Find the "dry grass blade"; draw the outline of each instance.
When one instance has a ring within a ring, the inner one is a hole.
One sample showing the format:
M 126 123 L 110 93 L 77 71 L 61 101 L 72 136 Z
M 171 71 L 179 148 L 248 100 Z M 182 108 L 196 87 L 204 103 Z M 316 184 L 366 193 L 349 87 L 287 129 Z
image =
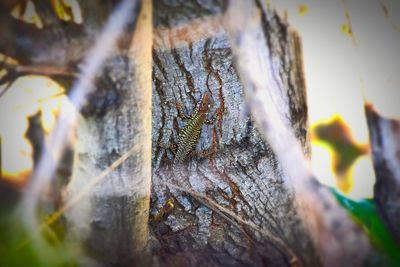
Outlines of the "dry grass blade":
M 130 157 L 138 150 L 138 146 L 139 145 L 135 144 L 125 153 L 121 157 L 116 160 L 101 173 L 95 177 L 93 177 L 87 185 L 81 190 L 79 194 L 75 195 L 70 201 L 66 203 L 49 217 L 45 222 L 43 222 L 36 232 L 37 233 L 56 222 L 66 211 L 77 203 L 95 186 L 114 170 L 118 167 Z M 20 245 L 15 249 L 17 250 L 21 248 L 25 245 L 29 243 L 28 239 L 20 243 Z M 0 144 L 1 146 L 1 141 Z
M 68 202 L 64 204 L 61 208 L 54 213 L 50 217 L 41 228 L 42 230 L 45 225 L 50 225 L 60 218 L 61 215 L 67 210 L 77 203 L 97 184 L 101 181 L 109 174 L 119 166 L 131 156 L 138 150 L 138 145 L 136 144 L 131 147 L 131 149 L 125 153 L 119 158 L 115 161 L 106 169 L 101 173 L 95 177 L 91 179 L 89 183 L 85 185 L 83 189 Z

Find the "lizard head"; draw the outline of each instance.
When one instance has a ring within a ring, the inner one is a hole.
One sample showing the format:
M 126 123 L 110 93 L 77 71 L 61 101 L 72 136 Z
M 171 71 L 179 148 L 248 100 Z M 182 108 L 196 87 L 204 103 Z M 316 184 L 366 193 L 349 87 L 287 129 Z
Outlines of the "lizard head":
M 208 113 L 210 110 L 212 106 L 210 96 L 211 95 L 207 92 L 205 92 L 202 97 L 200 103 L 199 107 L 199 111 L 203 113 Z

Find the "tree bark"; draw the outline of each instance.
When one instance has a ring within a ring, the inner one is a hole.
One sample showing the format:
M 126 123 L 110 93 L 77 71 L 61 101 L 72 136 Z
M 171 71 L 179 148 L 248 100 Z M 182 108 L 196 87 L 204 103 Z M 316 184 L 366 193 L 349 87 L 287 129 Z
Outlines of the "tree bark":
M 382 117 L 375 111 L 371 105 L 366 105 L 366 114 L 368 123 L 373 159 L 376 178 L 376 182 L 374 188 L 374 198 L 377 208 L 379 214 L 395 240 L 400 245 L 400 162 L 400 120 L 388 119 Z
M 224 0 L 204 1 L 179 1 L 161 0 L 153 1 L 154 12 L 149 0 L 144 0 L 136 25 L 130 25 L 106 63 L 97 80 L 95 93 L 91 94 L 82 114 L 77 131 L 73 175 L 67 191 L 71 200 L 80 193 L 81 189 L 99 175 L 104 178 L 67 213 L 70 239 L 81 243 L 90 256 L 89 261 L 95 264 L 124 266 L 158 264 L 146 253 L 148 239 L 154 237 L 152 252 L 160 265 L 206 266 L 319 266 L 322 262 L 313 242 L 313 233 L 305 226 L 295 199 L 295 194 L 269 143 L 264 141 L 245 105 L 243 87 L 234 64 L 234 56 L 224 24 L 224 16 L 228 2 Z M 84 1 L 80 1 L 84 19 L 83 25 L 55 21 L 50 7 L 43 6 L 40 16 L 50 16 L 45 20 L 44 29 L 37 29 L 11 17 L 4 9 L 0 9 L 0 52 L 13 57 L 23 66 L 23 71 L 53 71 L 50 75 L 71 77 L 76 74 L 82 60 L 98 34 L 106 17 L 115 1 L 108 1 L 102 6 Z M 285 123 L 292 128 L 304 154 L 309 155 L 306 94 L 301 53 L 301 41 L 295 32 L 271 10 L 265 10 L 261 1 L 255 0 L 257 10 L 261 15 L 263 39 L 268 53 L 260 54 L 261 61 L 270 63 L 272 73 L 264 73 L 275 82 L 280 105 L 279 112 Z M 183 181 L 174 175 L 172 163 L 179 130 L 188 123 L 177 114 L 180 105 L 187 114 L 191 114 L 206 91 L 211 97 L 213 105 L 208 119 L 215 118 L 213 125 L 204 125 L 194 153 L 186 159 L 182 172 Z M 151 173 L 153 180 L 151 210 L 150 237 L 147 226 Z M 154 42 L 152 52 L 151 19 L 154 14 Z M 108 166 L 122 158 L 117 167 L 102 171 Z M 333 216 L 332 225 L 341 228 L 341 223 Z M 313 188 L 320 193 L 321 186 L 316 183 Z M 349 263 L 360 263 L 360 255 Z M 329 202 L 320 202 L 329 209 Z M 136 26 L 133 37 L 129 33 Z M 346 261 L 348 257 L 337 261 Z
M 295 263 L 301 266 L 317 266 L 319 261 L 308 233 L 297 213 L 292 190 L 284 184 L 284 175 L 268 143 L 263 141 L 244 105 L 243 89 L 233 62 L 233 57 L 227 34 L 223 26 L 223 16 L 227 2 L 215 0 L 211 6 L 194 0 L 176 6 L 169 1 L 156 1 L 154 14 L 156 27 L 153 56 L 154 63 L 153 72 L 153 175 L 152 214 L 158 214 L 168 199 L 174 199 L 175 207 L 165 220 L 153 222 L 151 228 L 161 246 L 160 254 L 164 263 L 197 266 L 207 262 L 208 266 L 226 265 L 277 266 L 288 266 Z M 309 151 L 307 128 L 307 111 L 304 80 L 302 68 L 300 40 L 274 12 L 268 11 L 263 25 L 271 54 L 266 60 L 276 61 L 279 67 L 273 75 L 280 87 L 286 105 L 281 107 L 301 143 L 305 152 Z M 211 113 L 215 118 L 214 124 L 204 126 L 194 156 L 187 160 L 183 170 L 186 180 L 182 183 L 172 172 L 173 149 L 169 149 L 170 144 L 176 144 L 178 133 L 185 123 L 178 115 L 176 102 L 182 104 L 186 112 L 190 114 L 205 92 L 210 93 L 214 104 Z M 258 230 L 232 218 L 226 218 L 197 199 L 189 190 L 198 192 L 214 203 L 230 210 L 246 222 L 252 222 Z M 184 192 L 173 186 L 167 187 L 165 183 L 188 189 Z
M 327 188 L 317 181 L 311 171 L 303 150 L 292 129 L 289 113 L 297 108 L 293 101 L 288 103 L 286 95 L 281 93 L 286 91 L 287 85 L 275 77 L 276 69 L 280 67 L 278 62 L 273 60 L 267 60 L 275 55 L 268 45 L 268 34 L 262 26 L 268 25 L 268 17 L 261 3 L 258 3 L 258 9 L 249 2 L 245 2 L 238 0 L 232 0 L 226 16 L 232 48 L 235 56 L 235 65 L 239 72 L 246 97 L 246 102 L 250 108 L 258 130 L 274 151 L 282 169 L 285 174 L 283 177 L 289 187 L 293 188 L 297 210 L 312 237 L 317 253 L 320 257 L 324 266 L 358 266 L 364 263 L 366 257 L 373 254 L 373 250 L 367 237 L 350 217 L 348 213 L 340 206 Z M 284 53 L 287 57 L 292 55 Z
M 98 83 L 99 88 L 89 98 L 89 103 L 85 108 L 78 124 L 76 138 L 74 167 L 71 181 L 68 187 L 69 199 L 74 199 L 81 191 L 84 186 L 89 183 L 100 173 L 128 151 L 134 151 L 122 164 L 112 171 L 94 187 L 75 205 L 68 211 L 67 215 L 70 239 L 79 242 L 90 255 L 89 261 L 93 259 L 102 266 L 116 265 L 121 266 L 148 265 L 150 258 L 147 253 L 149 200 L 150 199 L 151 163 L 151 72 L 152 14 L 151 1 L 143 1 L 129 49 L 117 51 L 108 59 Z

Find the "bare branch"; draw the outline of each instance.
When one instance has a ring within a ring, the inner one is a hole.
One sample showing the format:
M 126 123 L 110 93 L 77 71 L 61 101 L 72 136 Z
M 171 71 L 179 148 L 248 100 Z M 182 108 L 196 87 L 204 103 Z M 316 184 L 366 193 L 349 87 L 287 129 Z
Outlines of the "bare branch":
M 87 195 L 89 191 L 106 177 L 130 157 L 135 153 L 137 153 L 138 149 L 138 144 L 134 144 L 126 153 L 124 153 L 121 157 L 116 160 L 109 166 L 105 170 L 95 177 L 89 180 L 90 182 L 83 187 L 80 192 L 62 206 L 43 222 L 35 231 L 37 234 L 53 224 L 69 209 L 79 202 L 83 197 Z M 20 247 L 28 244 L 30 240 L 28 239 L 22 242 L 19 246 Z M 0 153 L 1 151 L 1 135 L 0 137 Z M 1 153 L 0 155 L 0 164 L 1 162 Z
M 80 110 L 85 102 L 87 94 L 93 90 L 92 84 L 95 76 L 101 68 L 104 61 L 109 55 L 124 26 L 130 19 L 137 2 L 133 0 L 124 0 L 111 15 L 106 25 L 99 38 L 93 47 L 89 52 L 83 65 L 82 74 L 71 90 L 70 99 L 74 106 L 63 106 L 61 110 L 55 127 L 49 138 L 49 148 L 44 150 L 36 169 L 34 170 L 23 198 L 21 202 L 23 221 L 27 228 L 32 234 L 33 239 L 39 247 L 43 247 L 43 242 L 37 234 L 38 224 L 37 219 L 35 216 L 36 206 L 43 187 L 51 181 L 56 167 L 61 157 L 63 148 L 68 134 L 72 129 L 77 117 L 77 110 Z
M 19 77 L 16 77 L 17 74 L 15 70 L 13 69 L 9 69 L 11 70 L 7 70 L 7 71 L 0 79 L 0 86 L 11 82 L 11 83 L 17 78 Z M 2 95 L 1 93 L 0 96 Z
M 68 67 L 49 66 L 45 66 L 21 65 L 15 64 L 5 63 L 1 66 L 8 71 L 10 71 L 20 75 L 24 75 L 33 74 L 49 76 L 56 76 L 77 77 L 78 75 L 78 73 L 77 73 L 72 70 L 67 68 Z M 1 81 L 0 84 L 1 86 Z
M 386 119 L 380 116 L 369 103 L 365 108 L 368 124 L 372 150 L 372 154 L 374 163 L 374 167 L 376 175 L 376 182 L 374 188 L 374 199 L 376 203 L 379 214 L 398 244 L 400 244 L 400 163 L 400 121 Z
M 17 71 L 12 70 L 8 70 L 6 74 L 2 77 L 0 79 L 0 86 L 4 86 L 0 92 L 0 98 L 4 95 L 15 81 L 16 80 L 18 79 L 20 75 L 15 72 Z
M 20 77 L 26 75 L 43 75 L 54 79 L 60 82 L 63 80 L 58 78 L 78 78 L 78 73 L 75 72 L 69 69 L 64 67 L 50 66 L 25 66 L 12 63 L 2 63 L 0 68 L 8 71 L 4 76 L 0 78 L 0 86 L 7 84 L 0 92 L 0 98 L 4 95 L 15 81 Z
M 357 44 L 354 33 L 352 29 L 352 27 L 350 17 L 350 13 L 347 5 L 346 0 L 342 0 L 341 2 L 343 7 L 347 22 L 347 34 L 351 37 L 354 48 L 355 46 L 356 48 Z
M 82 15 L 83 20 L 83 24 L 87 31 L 95 31 L 99 30 L 106 19 L 106 10 L 112 9 L 111 8 L 109 1 L 104 1 L 94 0 L 90 1 L 84 0 L 78 0 Z
M 48 0 L 34 0 L 35 10 L 39 16 L 43 24 L 44 28 L 47 28 L 54 25 L 55 26 L 60 24 L 60 21 L 56 14 L 50 1 Z
M 93 189 L 93 187 L 101 181 L 106 177 L 119 166 L 129 158 L 129 157 L 138 152 L 139 145 L 135 144 L 125 153 L 121 157 L 116 160 L 108 167 L 101 173 L 95 177 L 89 180 L 90 182 L 86 184 L 84 188 L 77 194 L 54 213 L 53 213 L 40 228 L 41 231 L 45 226 L 49 226 L 55 222 L 70 208 L 79 202 L 89 191 Z
M 288 178 L 287 182 L 289 186 L 294 186 L 297 202 L 310 233 L 315 233 L 314 240 L 319 251 L 325 266 L 333 266 L 360 265 L 371 250 L 369 242 L 365 234 L 361 232 L 345 211 L 337 203 L 331 194 L 314 179 L 308 163 L 294 134 L 290 129 L 290 122 L 281 107 L 286 105 L 281 93 L 286 90 L 274 78 L 275 63 L 270 59 L 270 52 L 266 46 L 267 42 L 263 33 L 261 25 L 262 19 L 260 10 L 253 5 L 240 1 L 232 0 L 227 15 L 227 26 L 230 32 L 230 37 L 233 51 L 237 60 L 236 64 L 246 93 L 246 99 L 258 128 L 275 152 Z
M 67 66 L 80 61 L 83 57 L 85 53 L 92 43 L 93 39 L 88 38 L 82 26 L 71 22 L 63 22 L 62 30 L 53 28 L 39 29 L 33 25 L 24 22 L 14 18 L 5 10 L 0 8 L 0 41 L 0 52 L 15 59 L 22 64 L 57 66 Z

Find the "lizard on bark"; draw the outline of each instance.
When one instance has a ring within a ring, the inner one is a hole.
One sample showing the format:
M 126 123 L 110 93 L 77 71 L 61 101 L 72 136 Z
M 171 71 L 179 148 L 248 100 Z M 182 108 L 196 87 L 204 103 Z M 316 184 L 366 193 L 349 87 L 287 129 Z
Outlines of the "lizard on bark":
M 175 156 L 172 165 L 172 172 L 178 182 L 187 186 L 190 186 L 183 174 L 182 164 L 189 156 L 199 141 L 202 127 L 205 123 L 210 124 L 214 121 L 206 119 L 211 107 L 211 103 L 209 93 L 205 92 L 191 116 L 186 115 L 182 110 L 181 106 L 177 104 L 178 114 L 185 119 L 189 119 L 187 125 L 181 129 L 178 135 L 177 140 Z M 165 217 L 167 217 L 174 207 L 172 199 L 169 199 L 158 213 L 152 219 L 152 221 L 159 221 Z
M 178 181 L 185 183 L 185 179 L 183 178 L 181 165 L 189 156 L 196 146 L 199 140 L 201 132 L 202 126 L 205 124 L 210 124 L 214 121 L 207 119 L 207 117 L 211 108 L 211 101 L 209 93 L 205 92 L 202 97 L 198 105 L 191 116 L 183 115 L 188 119 L 188 123 L 184 128 L 180 130 L 177 140 L 177 150 L 172 164 L 172 168 L 174 176 L 176 177 Z M 179 108 L 178 112 L 182 115 Z
M 194 149 L 198 142 L 200 137 L 202 126 L 207 123 L 208 124 L 212 123 L 212 121 L 207 119 L 208 114 L 211 108 L 211 103 L 209 93 L 205 92 L 202 97 L 198 105 L 195 110 L 191 116 L 186 116 L 189 120 L 187 124 L 179 133 L 177 140 L 177 151 L 173 163 L 173 165 L 181 164 L 187 158 L 190 153 Z
M 283 240 L 269 232 L 260 228 L 250 222 L 243 219 L 230 210 L 209 199 L 208 197 L 197 192 L 188 187 L 188 181 L 184 179 L 184 175 L 182 173 L 182 165 L 196 146 L 200 137 L 202 126 L 205 124 L 210 124 L 214 121 L 206 119 L 211 109 L 211 102 L 209 93 L 205 91 L 198 105 L 191 116 L 187 116 L 181 112 L 180 108 L 177 109 L 179 113 L 188 119 L 187 125 L 179 132 L 177 140 L 177 150 L 172 165 L 172 171 L 178 182 L 184 183 L 181 186 L 164 181 L 158 181 L 168 187 L 185 193 L 192 196 L 196 200 L 216 213 L 243 232 L 244 235 L 252 242 L 254 242 L 253 238 L 243 229 L 245 225 L 260 233 L 280 246 L 286 251 L 287 251 L 290 257 L 290 263 L 293 265 L 298 264 L 301 266 L 298 256 L 293 251 Z M 164 210 L 161 210 L 160 216 L 164 216 Z M 171 209 L 166 214 L 170 213 Z

